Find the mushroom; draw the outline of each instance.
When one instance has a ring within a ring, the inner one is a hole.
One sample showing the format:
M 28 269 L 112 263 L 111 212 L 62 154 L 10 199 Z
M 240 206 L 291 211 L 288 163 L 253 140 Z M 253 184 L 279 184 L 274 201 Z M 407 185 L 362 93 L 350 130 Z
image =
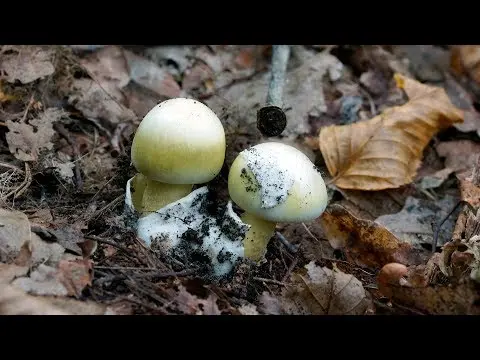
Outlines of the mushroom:
M 273 236 L 277 222 L 304 222 L 313 220 L 322 214 L 326 207 L 328 202 L 327 190 L 323 179 L 319 171 L 305 154 L 299 150 L 291 146 L 276 142 L 265 142 L 241 151 L 232 164 L 229 172 L 228 183 L 229 194 L 232 200 L 245 211 L 240 217 L 243 222 L 251 226 L 244 239 L 244 256 L 256 262 L 260 261 L 264 256 L 269 240 Z
M 224 163 L 226 147 L 225 133 L 221 121 L 211 109 L 199 101 L 186 98 L 175 98 L 164 101 L 157 105 L 145 115 L 136 132 L 133 141 L 131 151 L 132 163 L 139 173 L 131 180 L 132 202 L 136 210 L 143 214 L 150 213 L 190 194 L 194 184 L 202 184 L 210 181 L 218 175 Z

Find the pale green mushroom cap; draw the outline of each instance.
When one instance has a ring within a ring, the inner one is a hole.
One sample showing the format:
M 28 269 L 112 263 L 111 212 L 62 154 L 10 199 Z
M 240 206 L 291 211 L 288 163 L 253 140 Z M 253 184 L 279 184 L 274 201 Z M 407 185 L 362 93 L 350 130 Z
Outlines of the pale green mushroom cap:
M 221 122 L 215 113 L 208 107 L 197 100 L 184 98 L 173 98 L 160 103 L 147 113 L 137 129 L 132 145 L 131 154 L 133 164 L 138 171 L 150 179 L 161 182 L 173 184 L 200 184 L 208 182 L 218 175 L 223 165 L 226 145 L 224 129 Z
M 246 211 L 263 219 L 274 222 L 299 222 L 310 221 L 320 216 L 327 206 L 328 198 L 325 183 L 320 173 L 306 155 L 299 150 L 291 146 L 275 142 L 267 142 L 252 147 L 241 152 L 234 161 L 230 169 L 228 184 L 229 193 L 231 198 L 235 203 Z

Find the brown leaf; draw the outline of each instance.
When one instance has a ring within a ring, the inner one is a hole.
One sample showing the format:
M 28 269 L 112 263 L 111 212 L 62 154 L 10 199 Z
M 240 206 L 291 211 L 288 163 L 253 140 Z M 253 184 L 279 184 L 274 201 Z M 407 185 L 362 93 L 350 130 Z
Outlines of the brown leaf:
M 458 46 L 454 46 L 451 51 L 450 66 L 454 73 L 458 75 L 464 75 L 471 78 L 480 85 L 480 46 L 476 45 L 460 45 Z
M 363 287 L 361 282 L 352 275 L 346 274 L 335 268 L 331 270 L 325 267 L 317 267 L 313 261 L 305 266 L 306 271 L 302 271 L 297 273 L 292 274 L 291 279 L 293 284 L 283 291 L 281 302 L 284 312 L 288 314 L 319 315 L 364 315 L 371 305 L 371 301 Z
M 344 249 L 349 259 L 357 264 L 374 268 L 380 268 L 388 263 L 395 262 L 406 264 L 416 264 L 422 261 L 420 254 L 407 243 L 399 241 L 392 233 L 382 226 L 375 222 L 368 220 L 364 220 L 357 218 L 351 214 L 344 208 L 336 204 L 330 204 L 319 219 L 326 236 L 333 248 L 339 248 Z
M 336 126 L 328 126 L 321 129 L 319 137 L 320 148 L 330 174 L 334 176 L 333 183 L 341 188 L 365 190 L 377 190 L 400 187 L 411 182 L 414 178 L 421 161 L 423 151 L 431 139 L 437 132 L 463 120 L 463 112 L 452 104 L 443 89 L 422 84 L 397 73 L 395 77 L 398 87 L 404 89 L 409 99 L 406 104 L 388 109 L 381 114 L 367 121 L 363 121 L 348 125 Z
M 183 90 L 189 92 L 195 89 L 201 89 L 205 81 L 212 79 L 214 74 L 208 65 L 202 62 L 198 62 L 190 69 L 185 72 L 184 77 L 182 82 L 182 86 Z
M 133 81 L 146 88 L 156 93 L 161 96 L 172 98 L 180 96 L 181 92 L 181 88 L 170 73 L 166 70 L 161 68 L 153 62 L 137 55 L 130 51 L 124 50 L 125 59 L 126 59 L 130 77 Z
M 88 259 L 83 259 L 79 260 L 61 260 L 58 267 L 58 280 L 64 285 L 68 292 L 68 295 L 73 296 L 80 297 L 83 290 L 86 286 L 91 286 L 93 277 L 93 261 Z
M 218 307 L 217 302 L 217 298 L 214 294 L 210 294 L 207 299 L 201 299 L 196 296 L 191 294 L 187 291 L 185 287 L 180 285 L 178 291 L 174 297 L 173 301 L 176 306 L 177 310 L 184 314 L 197 315 L 220 315 L 221 313 Z
M 465 173 L 457 174 L 459 181 L 460 193 L 461 199 L 467 202 L 471 205 L 476 208 L 480 207 L 480 186 L 474 184 L 472 180 L 472 175 L 467 177 Z
M 63 110 L 55 108 L 49 108 L 40 114 L 38 118 L 31 120 L 27 123 L 23 122 L 16 122 L 9 120 L 5 121 L 9 131 L 6 135 L 6 139 L 11 153 L 18 159 L 24 161 L 38 161 L 39 152 L 44 149 L 52 149 L 53 145 L 50 141 L 55 133 L 52 125 L 61 118 L 65 114 Z
M 8 82 L 13 83 L 17 80 L 24 84 L 29 83 L 43 77 L 48 76 L 54 73 L 55 69 L 52 63 L 54 52 L 52 49 L 47 49 L 36 46 L 19 46 L 12 49 L 13 53 L 3 54 L 0 60 L 0 69 L 7 75 L 5 77 Z
M 472 281 L 464 282 L 448 285 L 439 284 L 422 286 L 420 285 L 415 286 L 411 285 L 407 277 L 405 285 L 397 284 L 388 284 L 387 292 L 393 301 L 407 307 L 415 309 L 427 314 L 436 315 L 480 315 L 480 307 L 478 304 L 480 299 L 478 290 Z
M 0 315 L 69 315 L 69 313 L 52 305 L 44 299 L 29 295 L 19 289 L 9 285 L 3 284 L 0 281 Z
M 83 114 L 86 118 L 99 119 L 106 121 L 112 124 L 117 124 L 124 121 L 130 121 L 136 118 L 135 114 L 123 104 L 124 98 L 123 94 L 117 89 L 103 87 L 92 79 L 81 78 L 74 81 L 68 101 L 71 104 Z
M 441 157 L 445 157 L 445 167 L 453 169 L 456 173 L 467 170 L 470 170 L 477 161 L 477 157 L 480 153 L 480 144 L 470 140 L 456 140 L 456 141 L 440 142 L 436 147 L 437 152 Z
M 126 86 L 130 82 L 130 77 L 126 61 L 121 47 L 117 46 L 107 46 L 80 60 L 81 65 L 85 67 L 96 82 L 97 81 L 103 88 L 115 88 L 120 89 Z

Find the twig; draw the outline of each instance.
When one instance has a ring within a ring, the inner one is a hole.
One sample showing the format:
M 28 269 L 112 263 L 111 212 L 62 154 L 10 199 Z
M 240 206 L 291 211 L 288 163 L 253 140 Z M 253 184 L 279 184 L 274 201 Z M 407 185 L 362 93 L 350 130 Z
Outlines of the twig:
M 291 263 L 286 273 L 282 279 L 282 282 L 284 282 L 288 280 L 288 278 L 296 265 L 297 265 L 298 261 L 298 256 L 296 256 Z
M 298 249 L 298 246 L 290 243 L 281 233 L 277 231 L 276 233 L 276 237 L 285 247 L 288 251 L 294 254 L 297 253 Z
M 70 135 L 63 125 L 59 123 L 55 123 L 54 128 L 67 142 L 71 147 L 73 152 L 74 158 L 74 171 L 76 184 L 78 189 L 82 191 L 83 185 L 83 180 L 81 174 L 79 162 L 80 156 L 78 148 L 76 142 Z
M 119 249 L 126 253 L 127 255 L 131 255 L 131 253 L 132 251 L 127 248 L 112 241 L 100 238 L 96 236 L 92 235 L 85 235 L 84 238 L 95 241 L 99 243 L 101 243 L 109 245 Z
M 159 270 L 157 268 L 145 267 L 126 267 L 116 266 L 112 267 L 108 266 L 94 266 L 95 269 L 110 270 L 131 270 L 150 271 L 155 271 Z
M 463 204 L 466 204 L 471 205 L 467 202 L 463 200 L 460 200 L 452 209 L 441 221 L 435 228 L 433 236 L 432 250 L 431 251 L 433 255 L 436 251 L 440 230 L 442 226 L 445 222 L 455 211 L 459 206 Z
M 23 171 L 25 175 L 25 177 L 23 181 L 19 186 L 2 197 L 2 200 L 4 200 L 13 195 L 14 195 L 14 199 L 18 197 L 26 191 L 30 185 L 32 181 L 31 170 L 30 172 L 30 167 L 26 161 L 25 164 L 25 171 Z
M 268 104 L 257 111 L 257 127 L 264 136 L 278 136 L 284 131 L 287 121 L 285 113 L 282 109 L 283 105 L 283 95 L 286 72 L 290 53 L 290 45 L 272 45 L 272 59 L 271 76 L 266 103 Z
M 115 129 L 112 137 L 110 142 L 111 142 L 112 151 L 111 152 L 112 157 L 118 157 L 122 151 L 120 147 L 120 140 L 123 133 L 130 125 L 128 122 L 122 122 L 117 125 Z
M 285 283 L 277 280 L 272 279 L 268 279 L 259 277 L 253 277 L 253 280 L 261 282 L 270 283 L 282 286 L 287 286 L 289 285 Z

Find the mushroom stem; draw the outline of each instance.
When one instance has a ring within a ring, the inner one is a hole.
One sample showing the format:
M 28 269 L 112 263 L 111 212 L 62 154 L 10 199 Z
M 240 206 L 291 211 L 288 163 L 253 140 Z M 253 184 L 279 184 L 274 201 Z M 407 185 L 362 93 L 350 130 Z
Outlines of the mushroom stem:
M 251 226 L 244 238 L 244 256 L 258 263 L 264 256 L 268 244 L 275 232 L 276 222 L 267 221 L 245 211 L 240 217 L 243 222 Z
M 136 210 L 140 212 L 143 216 L 162 208 L 169 204 L 179 200 L 191 193 L 193 186 L 192 184 L 170 184 L 152 180 L 139 173 L 135 177 L 132 182 L 132 202 Z

